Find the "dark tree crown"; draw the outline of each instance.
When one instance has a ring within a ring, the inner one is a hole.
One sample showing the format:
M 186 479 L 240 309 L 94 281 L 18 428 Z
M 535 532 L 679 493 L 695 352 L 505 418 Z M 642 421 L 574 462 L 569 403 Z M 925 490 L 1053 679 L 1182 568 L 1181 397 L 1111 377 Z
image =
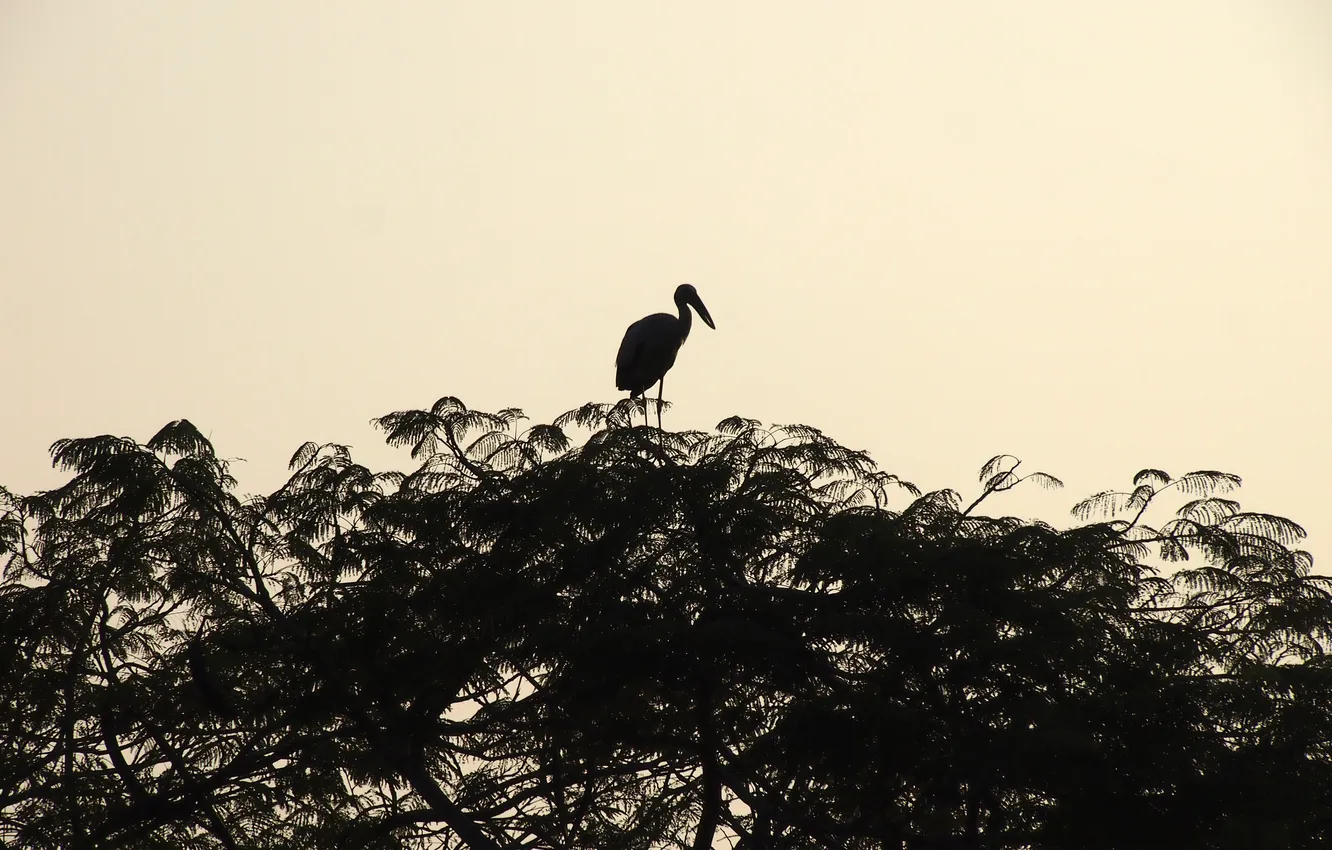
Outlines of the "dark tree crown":
M 392 445 L 410 448 L 414 471 L 376 473 L 354 462 L 347 446 L 304 444 L 291 459 L 291 478 L 272 495 L 242 498 L 216 450 L 188 420 L 173 421 L 146 443 L 110 436 L 57 441 L 51 455 L 70 481 L 29 497 L 0 490 L 0 845 L 17 848 L 711 848 L 1314 848 L 1332 843 L 1332 677 L 1327 658 L 1332 597 L 1289 519 L 1241 510 L 1229 473 L 1140 471 L 1125 492 L 1101 492 L 1075 506 L 1073 528 L 979 514 L 984 501 L 1022 483 L 1056 488 L 1060 481 L 1001 454 L 983 466 L 978 498 L 918 490 L 807 425 L 771 428 L 734 416 L 708 434 L 626 426 L 630 403 L 591 404 L 525 430 L 520 410 L 482 413 L 449 398 L 376 420 Z

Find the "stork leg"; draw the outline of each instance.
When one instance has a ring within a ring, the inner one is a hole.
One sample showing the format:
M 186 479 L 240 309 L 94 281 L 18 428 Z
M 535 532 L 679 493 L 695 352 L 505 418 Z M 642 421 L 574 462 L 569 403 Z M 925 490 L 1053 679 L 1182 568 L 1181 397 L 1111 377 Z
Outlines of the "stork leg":
M 662 428 L 662 394 L 664 390 L 664 374 L 659 383 L 658 406 L 658 425 L 660 431 Z

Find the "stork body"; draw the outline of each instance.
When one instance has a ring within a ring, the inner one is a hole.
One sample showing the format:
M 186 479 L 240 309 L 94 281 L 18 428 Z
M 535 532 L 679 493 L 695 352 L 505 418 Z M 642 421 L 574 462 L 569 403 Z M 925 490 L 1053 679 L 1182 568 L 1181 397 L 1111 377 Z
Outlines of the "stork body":
M 618 389 L 630 392 L 630 398 L 642 397 L 653 384 L 658 384 L 658 424 L 661 428 L 661 403 L 665 374 L 673 366 L 679 350 L 689 335 L 692 323 L 691 306 L 709 327 L 715 329 L 715 324 L 692 284 L 681 284 L 675 291 L 674 299 L 679 312 L 678 316 L 667 313 L 656 313 L 643 318 L 628 327 L 616 358 L 616 384 Z

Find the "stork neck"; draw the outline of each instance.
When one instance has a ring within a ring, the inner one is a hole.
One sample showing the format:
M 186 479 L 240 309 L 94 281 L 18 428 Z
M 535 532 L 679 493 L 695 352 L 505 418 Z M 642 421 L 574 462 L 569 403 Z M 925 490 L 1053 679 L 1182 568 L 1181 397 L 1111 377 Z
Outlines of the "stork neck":
M 679 311 L 680 333 L 681 344 L 687 337 L 691 329 L 692 321 L 692 311 L 687 303 L 682 300 L 676 300 Z

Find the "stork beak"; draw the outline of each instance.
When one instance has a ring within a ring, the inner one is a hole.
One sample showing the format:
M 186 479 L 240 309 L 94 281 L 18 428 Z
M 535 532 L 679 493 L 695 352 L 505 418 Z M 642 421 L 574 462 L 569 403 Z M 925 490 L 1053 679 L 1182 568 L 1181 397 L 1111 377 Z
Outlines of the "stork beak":
M 716 327 L 706 307 L 695 292 L 690 298 L 689 302 L 693 307 L 705 323 L 715 331 Z

